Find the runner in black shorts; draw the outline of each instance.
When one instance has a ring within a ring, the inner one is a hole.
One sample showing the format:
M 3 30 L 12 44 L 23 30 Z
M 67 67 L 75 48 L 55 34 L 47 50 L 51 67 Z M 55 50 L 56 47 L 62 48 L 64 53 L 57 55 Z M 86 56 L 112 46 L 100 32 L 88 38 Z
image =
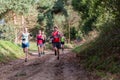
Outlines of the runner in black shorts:
M 57 55 L 57 59 L 59 59 L 59 50 L 61 46 L 60 41 L 60 34 L 58 30 L 58 27 L 56 26 L 55 25 L 54 30 L 52 33 L 53 41 L 52 39 L 53 43 L 53 47 L 55 52 L 55 55 Z

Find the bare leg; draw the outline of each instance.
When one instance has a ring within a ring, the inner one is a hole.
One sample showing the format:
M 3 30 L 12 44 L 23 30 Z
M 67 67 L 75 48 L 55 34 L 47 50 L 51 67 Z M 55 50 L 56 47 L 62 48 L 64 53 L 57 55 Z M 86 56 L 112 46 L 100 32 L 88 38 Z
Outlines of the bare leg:
M 23 48 L 23 52 L 25 53 L 25 62 L 27 62 L 28 54 L 28 48 Z
M 41 54 L 40 45 L 39 47 L 38 45 L 38 55 L 40 58 Z
M 61 44 L 62 52 L 63 50 L 63 45 Z
M 28 48 L 26 48 L 26 58 L 28 58 Z
M 23 48 L 23 52 L 25 53 L 25 48 Z
M 55 52 L 55 57 L 57 54 L 57 48 L 55 46 L 54 50 Z
M 59 49 L 57 49 L 57 55 L 58 55 L 57 59 L 59 60 Z
M 39 47 L 41 48 L 41 53 L 43 54 L 44 47 L 43 46 Z
M 62 51 L 64 51 L 64 45 L 62 45 Z
M 45 51 L 44 53 L 45 49 L 45 43 L 43 46 L 43 54 L 45 54 Z

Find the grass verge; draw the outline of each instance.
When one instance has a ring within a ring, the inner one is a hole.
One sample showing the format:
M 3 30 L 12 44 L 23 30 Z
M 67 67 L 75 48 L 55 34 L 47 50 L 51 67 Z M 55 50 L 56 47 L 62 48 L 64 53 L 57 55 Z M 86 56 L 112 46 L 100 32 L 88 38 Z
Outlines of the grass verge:
M 91 41 L 84 43 L 84 44 L 77 47 L 72 50 L 77 53 L 77 57 L 81 58 L 80 59 L 80 62 L 83 64 L 85 68 L 91 71 L 97 70 L 98 71 L 102 71 L 107 73 L 118 74 L 120 73 L 120 34 L 119 36 L 120 32 L 120 27 L 118 26 L 111 25 L 111 26 L 106 27 L 101 30 L 101 32 L 97 38 Z
M 9 41 L 6 41 L 0 40 L 0 62 L 5 62 L 16 59 L 20 58 L 24 56 L 24 53 L 23 53 L 21 48 L 17 45 Z

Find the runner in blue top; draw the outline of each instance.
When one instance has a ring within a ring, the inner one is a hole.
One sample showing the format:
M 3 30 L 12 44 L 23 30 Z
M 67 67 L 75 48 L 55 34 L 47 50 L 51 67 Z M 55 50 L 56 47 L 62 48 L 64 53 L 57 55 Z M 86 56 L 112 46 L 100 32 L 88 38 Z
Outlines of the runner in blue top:
M 27 62 L 28 54 L 29 41 L 29 36 L 31 36 L 29 32 L 28 34 L 28 29 L 26 28 L 24 28 L 23 32 L 21 34 L 19 39 L 22 39 L 22 45 L 23 51 L 25 54 L 25 62 Z

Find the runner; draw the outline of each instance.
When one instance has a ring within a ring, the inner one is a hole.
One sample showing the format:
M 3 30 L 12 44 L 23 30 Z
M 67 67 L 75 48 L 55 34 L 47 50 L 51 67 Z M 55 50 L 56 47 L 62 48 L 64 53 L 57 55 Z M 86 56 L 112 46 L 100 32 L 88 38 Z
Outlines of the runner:
M 62 34 L 61 37 L 61 45 L 62 53 L 64 50 L 65 38 L 64 34 Z
M 46 36 L 44 32 L 45 31 L 42 31 L 43 39 L 44 37 L 43 44 L 43 54 L 45 54 L 45 50 L 44 52 L 45 48 Z
M 53 48 L 55 52 L 55 55 L 57 55 L 57 59 L 59 60 L 59 50 L 61 46 L 60 43 L 60 32 L 58 31 L 58 27 L 56 26 L 55 25 L 54 30 L 52 33 L 53 41 Z
M 38 51 L 38 55 L 40 58 L 41 54 L 43 54 L 43 42 L 44 38 L 42 34 L 42 32 L 43 31 L 39 30 L 37 36 L 36 35 L 37 41 Z
M 28 29 L 26 28 L 25 27 L 22 33 L 19 38 L 20 39 L 22 39 L 22 45 L 23 51 L 25 54 L 25 62 L 27 62 L 28 57 L 28 53 L 29 41 L 29 36 L 31 36 L 29 32 L 28 34 Z

